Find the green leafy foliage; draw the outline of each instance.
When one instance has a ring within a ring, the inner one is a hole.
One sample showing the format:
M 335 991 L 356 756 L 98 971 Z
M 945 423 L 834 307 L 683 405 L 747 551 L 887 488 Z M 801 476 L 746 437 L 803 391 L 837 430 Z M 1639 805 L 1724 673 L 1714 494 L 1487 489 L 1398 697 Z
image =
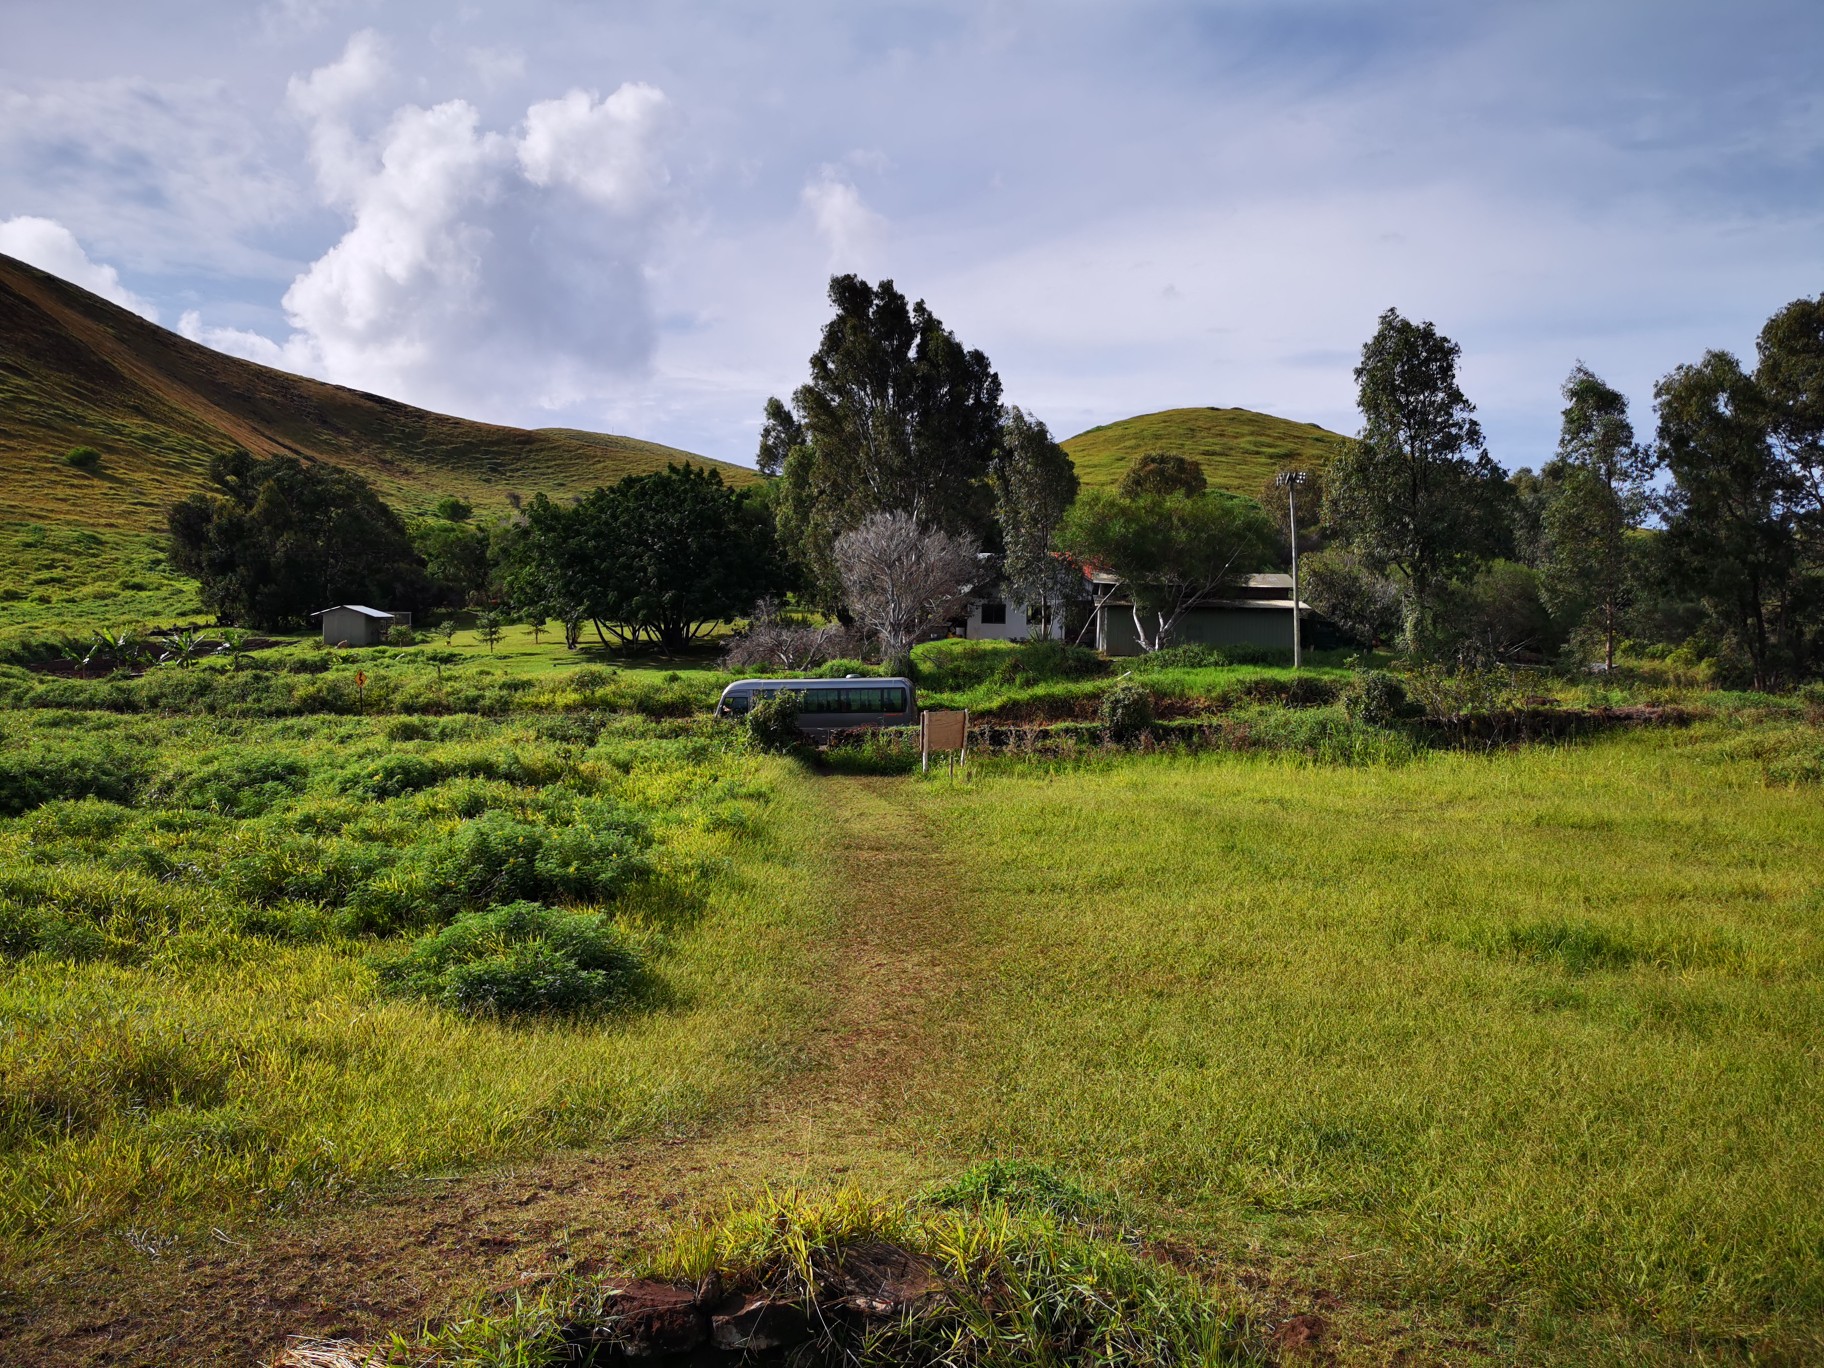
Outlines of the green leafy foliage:
M 84 445 L 71 448 L 62 459 L 66 466 L 92 473 L 100 468 L 102 460 L 101 453 L 93 447 Z
M 798 716 L 802 695 L 789 690 L 783 690 L 770 697 L 755 697 L 742 722 L 744 733 L 753 745 L 762 751 L 783 754 L 794 750 L 803 742 L 803 735 L 798 726 Z
M 793 422 L 786 426 L 768 403 L 770 455 L 785 447 L 777 509 L 781 542 L 807 574 L 816 595 L 830 607 L 839 601 L 842 585 L 833 556 L 836 540 L 873 514 L 904 513 L 921 527 L 987 541 L 992 533 L 994 496 L 988 476 L 1002 436 L 1001 382 L 981 351 L 966 349 L 921 301 L 911 305 L 889 279 L 873 285 L 852 274 L 832 277 L 828 295 L 835 312 L 810 360 L 810 379 L 792 395 Z
M 1102 695 L 1100 707 L 1100 721 L 1106 738 L 1116 744 L 1131 744 L 1151 729 L 1155 716 L 1155 705 L 1152 691 L 1135 681 L 1121 681 Z
M 380 980 L 393 992 L 423 999 L 469 1016 L 595 1015 L 627 1003 L 637 991 L 643 973 L 640 957 L 605 915 L 549 908 L 533 902 L 518 901 L 483 912 L 463 914 L 435 933 L 422 938 L 403 954 L 376 961 Z
M 172 506 L 169 517 L 172 564 L 198 580 L 204 602 L 227 620 L 266 629 L 306 625 L 312 612 L 343 602 L 406 607 L 424 603 L 427 591 L 422 567 L 400 518 L 362 477 L 329 465 L 309 465 L 289 455 L 261 460 L 241 451 L 211 461 L 210 476 L 215 493 L 194 495 Z
M 725 486 L 717 472 L 675 465 L 652 475 L 628 478 L 564 508 L 539 495 L 528 508 L 525 536 L 513 544 L 505 580 L 518 608 L 570 621 L 589 618 L 611 629 L 623 642 L 650 639 L 673 651 L 681 650 L 714 623 L 740 614 L 760 598 L 785 588 L 785 571 L 776 551 L 766 510 Z
M 1427 619 L 1444 584 L 1472 573 L 1480 562 L 1510 550 L 1512 531 L 1507 509 L 1513 494 L 1504 474 L 1483 447 L 1482 431 L 1456 379 L 1460 348 L 1428 323 L 1414 324 L 1390 308 L 1384 314 L 1355 371 L 1364 426 L 1358 441 L 1338 452 L 1325 473 L 1324 519 L 1372 571 L 1396 574 L 1404 599 L 1403 630 L 1408 641 L 1423 650 Z
M 1405 715 L 1408 704 L 1405 688 L 1397 677 L 1385 671 L 1365 670 L 1355 674 L 1342 691 L 1342 701 L 1348 717 L 1353 721 L 1376 727 L 1390 727 Z
M 1136 456 L 1121 480 L 1118 489 L 1123 497 L 1132 499 L 1156 495 L 1173 495 L 1195 496 L 1206 492 L 1208 482 L 1201 463 L 1194 458 L 1163 451 L 1152 451 Z
M 1183 614 L 1197 601 L 1220 596 L 1244 582 L 1248 575 L 1274 563 L 1277 533 L 1258 503 L 1221 493 L 1125 495 L 1092 490 L 1079 497 L 1066 516 L 1058 535 L 1058 546 L 1072 558 L 1116 575 L 1136 606 L 1143 648 L 1154 651 L 1168 644 Z

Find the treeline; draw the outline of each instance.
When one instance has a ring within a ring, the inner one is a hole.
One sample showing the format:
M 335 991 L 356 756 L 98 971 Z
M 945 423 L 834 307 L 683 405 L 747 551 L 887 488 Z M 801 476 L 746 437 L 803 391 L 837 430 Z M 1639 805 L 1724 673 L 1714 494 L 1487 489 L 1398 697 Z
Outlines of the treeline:
M 1458 347 L 1433 327 L 1385 313 L 1355 372 L 1364 421 L 1359 437 L 1310 474 L 1327 548 L 1308 560 L 1307 598 L 1356 634 L 1422 655 L 1467 658 L 1529 657 L 1614 666 L 1618 649 L 1677 650 L 1764 689 L 1815 675 L 1824 659 L 1824 299 L 1796 301 L 1772 316 L 1760 334 L 1753 370 L 1721 350 L 1671 372 L 1655 386 L 1657 430 L 1650 442 L 1638 439 L 1624 397 L 1579 361 L 1564 384 L 1560 441 L 1552 461 L 1507 476 L 1490 457 L 1457 376 Z
M 1291 504 L 1300 510 L 1305 597 L 1357 640 L 1440 661 L 1528 660 L 1613 667 L 1626 652 L 1675 652 L 1765 689 L 1815 674 L 1824 664 L 1824 300 L 1791 303 L 1763 328 L 1752 370 L 1722 351 L 1668 374 L 1655 389 L 1657 432 L 1643 441 L 1620 394 L 1580 361 L 1564 384 L 1560 443 L 1550 462 L 1508 475 L 1490 454 L 1458 377 L 1459 347 L 1431 325 L 1384 313 L 1355 370 L 1363 426 L 1322 464 L 1290 472 L 1255 500 L 1211 489 L 1198 462 L 1170 451 L 1140 457 L 1117 489 L 1080 492 L 1069 458 L 1040 421 L 1007 403 L 991 363 L 893 286 L 844 275 L 830 281 L 831 309 L 802 387 L 765 405 L 756 487 L 732 489 L 715 472 L 685 465 L 630 478 L 562 505 L 542 496 L 485 526 L 458 499 L 409 524 L 350 473 L 287 458 L 218 460 L 210 491 L 172 509 L 173 564 L 200 580 L 206 602 L 226 621 L 264 628 L 302 625 L 312 610 L 351 600 L 383 607 L 472 608 L 560 626 L 572 648 L 589 629 L 605 641 L 680 649 L 713 626 L 783 598 L 836 617 L 897 664 L 915 641 L 989 587 L 1050 623 L 1084 620 L 1090 567 L 1125 587 L 1144 647 L 1168 646 L 1186 610 L 1287 559 Z

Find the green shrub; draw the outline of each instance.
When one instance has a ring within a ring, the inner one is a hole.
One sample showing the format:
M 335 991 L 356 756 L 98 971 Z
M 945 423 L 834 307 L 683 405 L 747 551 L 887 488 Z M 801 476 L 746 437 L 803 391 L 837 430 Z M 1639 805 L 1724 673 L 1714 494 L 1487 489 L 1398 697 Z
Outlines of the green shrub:
M 1406 714 L 1408 704 L 1405 688 L 1398 678 L 1384 671 L 1361 671 L 1352 677 L 1342 691 L 1342 700 L 1345 711 L 1350 720 L 1372 726 L 1389 727 Z
M 396 624 L 389 629 L 386 636 L 386 644 L 393 647 L 406 647 L 413 646 L 417 639 L 412 628 L 408 625 L 402 624 Z
M 69 450 L 62 459 L 66 466 L 88 472 L 93 472 L 99 469 L 102 459 L 101 453 L 93 447 L 82 445 Z
M 802 694 L 790 691 L 782 691 L 769 698 L 756 698 L 743 720 L 744 731 L 750 742 L 761 750 L 776 753 L 786 753 L 796 748 L 802 739 L 797 722 Z
M 421 939 L 404 955 L 375 961 L 381 981 L 390 991 L 427 1000 L 469 1016 L 593 1015 L 624 1004 L 638 991 L 642 968 L 639 957 L 605 915 L 551 909 L 534 902 L 519 901 L 487 911 L 463 915 L 438 932 Z
M 1132 680 L 1123 680 L 1103 694 L 1099 715 L 1105 738 L 1116 744 L 1130 744 L 1150 729 L 1155 717 L 1154 699 L 1150 690 Z
M 0 816 L 16 816 L 59 799 L 98 798 L 121 804 L 131 803 L 145 780 L 148 766 L 144 756 L 121 745 L 104 744 L 65 748 L 40 747 L 0 755 Z
M 385 933 L 408 927 L 442 923 L 486 907 L 521 900 L 606 901 L 647 875 L 648 832 L 629 814 L 598 809 L 590 812 L 591 823 L 552 828 L 532 824 L 498 811 L 487 812 L 445 834 L 418 842 L 402 858 L 387 850 L 374 872 L 346 895 L 347 930 Z
M 275 804 L 301 791 L 308 777 L 308 766 L 294 756 L 267 752 L 237 752 L 210 761 L 178 780 L 172 787 L 169 800 L 175 804 L 243 818 L 261 815 Z

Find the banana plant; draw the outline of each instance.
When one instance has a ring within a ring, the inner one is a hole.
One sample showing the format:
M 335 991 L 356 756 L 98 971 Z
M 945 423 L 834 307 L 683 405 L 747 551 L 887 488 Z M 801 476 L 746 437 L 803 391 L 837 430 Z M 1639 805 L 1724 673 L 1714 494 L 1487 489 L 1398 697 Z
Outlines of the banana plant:
M 218 644 L 215 654 L 229 656 L 231 670 L 239 671 L 247 654 L 247 645 L 251 638 L 251 633 L 244 629 L 230 628 L 219 630 L 216 634 Z
M 175 664 L 181 667 L 188 667 L 199 657 L 208 640 L 203 634 L 193 631 L 176 631 L 165 637 L 165 651 L 160 657 L 160 664 Z
M 136 633 L 130 628 L 113 632 L 95 631 L 86 654 L 82 657 L 79 668 L 85 676 L 91 667 L 104 662 L 111 662 L 115 668 L 128 667 L 138 660 L 144 649 Z

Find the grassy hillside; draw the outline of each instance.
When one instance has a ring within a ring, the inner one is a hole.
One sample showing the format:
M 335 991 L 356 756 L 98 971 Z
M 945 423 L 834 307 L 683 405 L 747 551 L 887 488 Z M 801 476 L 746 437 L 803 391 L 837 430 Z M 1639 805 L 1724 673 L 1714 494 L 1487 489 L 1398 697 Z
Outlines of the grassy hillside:
M 1312 465 L 1324 459 L 1335 444 L 1349 439 L 1312 424 L 1300 423 L 1239 408 L 1181 408 L 1146 414 L 1094 428 L 1062 442 L 1086 488 L 1113 487 L 1137 455 L 1158 450 L 1200 460 L 1213 487 L 1253 497 L 1274 474 L 1286 467 Z
M 210 456 L 240 446 L 263 456 L 288 452 L 354 469 L 372 480 L 390 501 L 407 510 L 428 506 L 446 492 L 484 506 L 503 504 L 507 493 L 573 493 L 681 459 L 718 466 L 737 483 L 754 478 L 752 472 L 636 439 L 554 429 L 527 431 L 435 414 L 371 394 L 310 380 L 211 351 L 15 259 L 0 259 L 0 523 L 30 522 L 127 533 L 160 531 L 168 504 L 202 485 Z M 103 457 L 92 474 L 64 465 L 63 456 L 76 446 L 94 447 Z

